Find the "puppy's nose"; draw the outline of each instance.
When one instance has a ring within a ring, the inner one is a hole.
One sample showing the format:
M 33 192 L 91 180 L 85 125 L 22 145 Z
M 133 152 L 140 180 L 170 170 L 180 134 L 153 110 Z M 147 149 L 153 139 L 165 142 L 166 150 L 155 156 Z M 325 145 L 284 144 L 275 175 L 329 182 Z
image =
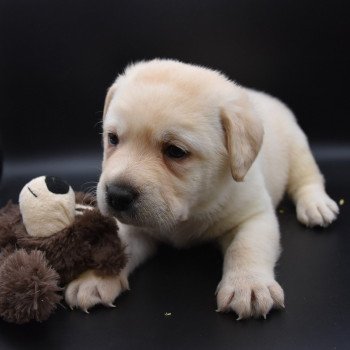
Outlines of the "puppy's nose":
M 138 192 L 130 186 L 126 185 L 109 185 L 106 187 L 107 201 L 108 205 L 114 209 L 118 211 L 124 211 L 129 209 L 132 205 L 138 196 Z

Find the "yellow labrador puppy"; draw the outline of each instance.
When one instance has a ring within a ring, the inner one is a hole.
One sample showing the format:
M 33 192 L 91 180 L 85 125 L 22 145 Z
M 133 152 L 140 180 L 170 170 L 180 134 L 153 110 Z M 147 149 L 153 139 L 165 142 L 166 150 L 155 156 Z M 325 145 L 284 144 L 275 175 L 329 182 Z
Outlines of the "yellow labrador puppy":
M 112 306 L 115 298 L 128 287 L 127 278 L 134 269 L 155 251 L 157 241 L 167 242 L 178 247 L 187 246 L 199 241 L 218 240 L 224 255 L 223 277 L 217 288 L 217 303 L 219 311 L 233 311 L 241 318 L 266 316 L 272 307 L 284 307 L 284 292 L 274 277 L 274 267 L 280 253 L 279 228 L 275 208 L 287 190 L 295 202 L 298 220 L 308 226 L 326 226 L 337 217 L 338 207 L 325 191 L 324 180 L 310 151 L 306 136 L 299 127 L 291 111 L 280 101 L 266 94 L 239 86 L 217 71 L 176 61 L 158 59 L 129 66 L 110 88 L 105 101 L 103 128 L 104 151 L 103 168 L 97 190 L 98 206 L 103 213 L 114 215 L 119 220 L 121 237 L 127 245 L 130 261 L 120 277 L 103 278 L 88 270 L 66 288 L 66 300 L 69 305 L 85 310 L 99 303 Z

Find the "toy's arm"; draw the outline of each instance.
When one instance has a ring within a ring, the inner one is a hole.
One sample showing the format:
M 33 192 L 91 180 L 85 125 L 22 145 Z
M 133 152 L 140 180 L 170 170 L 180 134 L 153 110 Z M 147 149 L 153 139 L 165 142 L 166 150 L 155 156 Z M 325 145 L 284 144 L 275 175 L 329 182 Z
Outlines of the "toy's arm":
M 49 237 L 33 237 L 25 235 L 19 239 L 20 246 L 26 249 L 39 249 L 45 252 L 47 258 L 51 264 L 59 273 L 61 277 L 62 284 L 68 283 L 85 271 L 89 269 L 95 269 L 100 275 L 118 275 L 121 270 L 126 265 L 126 258 L 123 246 L 118 235 L 118 228 L 115 219 L 103 216 L 96 210 L 88 210 L 83 215 L 77 216 L 74 223 L 67 228 Z
M 126 247 L 125 251 L 128 258 L 126 266 L 118 276 L 99 276 L 95 271 L 91 270 L 87 271 L 80 276 L 68 285 L 65 294 L 66 301 L 72 308 L 77 307 L 85 311 L 97 304 L 102 304 L 108 306 L 113 306 L 113 302 L 124 290 L 129 289 L 127 278 L 132 271 L 154 253 L 156 249 L 156 242 L 149 236 L 130 231 L 130 226 L 119 224 L 120 228 L 119 233 L 122 243 Z

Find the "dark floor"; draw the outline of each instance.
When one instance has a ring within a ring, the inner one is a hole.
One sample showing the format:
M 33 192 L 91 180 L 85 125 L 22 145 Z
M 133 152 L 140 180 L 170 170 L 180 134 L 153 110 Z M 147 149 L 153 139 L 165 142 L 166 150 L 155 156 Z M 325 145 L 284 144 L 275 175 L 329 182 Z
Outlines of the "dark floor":
M 286 296 L 286 310 L 272 312 L 266 320 L 235 321 L 235 315 L 215 313 L 215 288 L 220 279 L 222 258 L 214 245 L 209 244 L 179 251 L 163 246 L 155 257 L 133 274 L 130 280 L 131 290 L 117 300 L 115 310 L 97 306 L 89 315 L 76 310 L 72 311 L 63 305 L 46 323 L 20 326 L 0 322 L 0 349 L 163 349 L 309 349 L 350 349 L 350 231 L 350 154 L 347 149 L 329 150 L 323 149 L 323 153 L 316 153 L 326 178 L 328 191 L 335 200 L 345 199 L 339 219 L 327 229 L 308 229 L 300 225 L 296 220 L 293 206 L 287 200 L 282 203 L 283 212 L 278 213 L 281 227 L 283 252 L 277 268 L 277 279 L 284 288 Z M 82 156 L 76 157 L 71 156 L 51 160 L 21 160 L 5 162 L 5 171 L 0 194 L 1 206 L 10 198 L 16 199 L 21 188 L 30 178 L 44 174 L 58 175 L 66 178 L 76 190 L 87 189 L 97 181 L 99 157 Z

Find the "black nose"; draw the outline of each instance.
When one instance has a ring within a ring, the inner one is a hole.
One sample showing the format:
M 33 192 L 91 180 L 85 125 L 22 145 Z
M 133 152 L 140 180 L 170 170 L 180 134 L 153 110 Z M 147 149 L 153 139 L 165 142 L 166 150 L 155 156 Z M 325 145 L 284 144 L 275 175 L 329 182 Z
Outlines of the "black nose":
M 69 184 L 60 178 L 52 176 L 46 176 L 45 178 L 45 182 L 47 187 L 49 191 L 55 194 L 65 194 L 69 192 L 69 188 L 70 188 Z
M 114 209 L 118 211 L 124 211 L 130 209 L 130 208 L 138 196 L 138 192 L 130 186 L 126 185 L 109 185 L 106 187 L 107 201 L 108 205 Z

